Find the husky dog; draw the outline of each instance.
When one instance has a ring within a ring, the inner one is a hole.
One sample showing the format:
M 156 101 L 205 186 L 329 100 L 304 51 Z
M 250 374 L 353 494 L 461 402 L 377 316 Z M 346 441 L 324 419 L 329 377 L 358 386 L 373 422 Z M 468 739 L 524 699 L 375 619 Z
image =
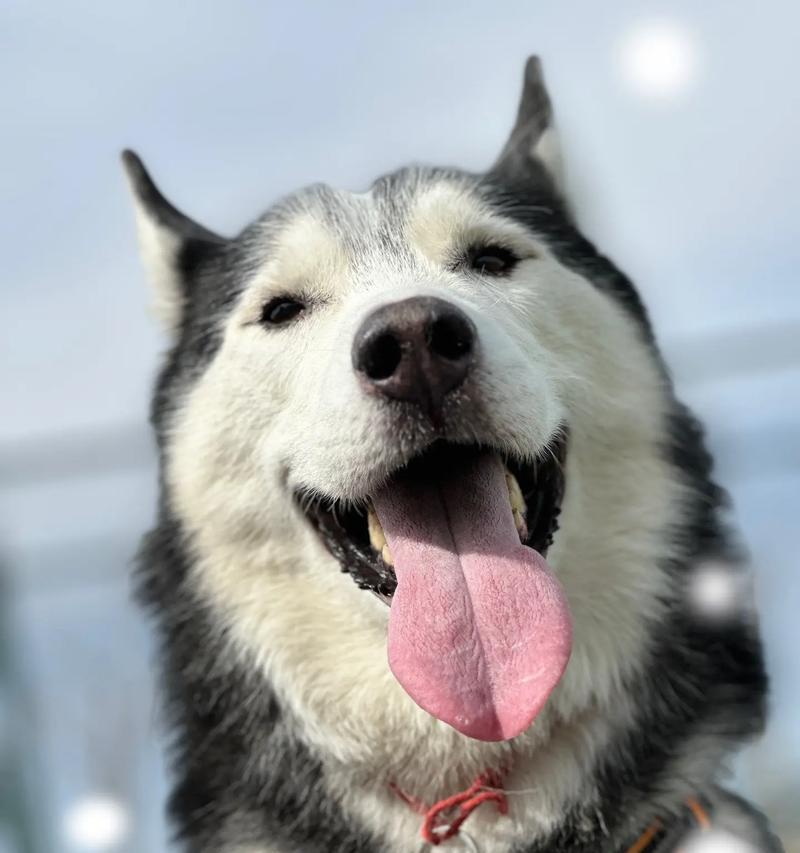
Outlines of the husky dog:
M 676 398 L 641 301 L 631 282 L 579 232 L 564 192 L 552 111 L 536 58 L 528 61 L 518 119 L 497 162 L 484 174 L 415 165 L 379 178 L 362 194 L 314 186 L 283 199 L 231 240 L 192 222 L 164 199 L 134 153 L 124 153 L 144 256 L 172 342 L 155 389 L 152 416 L 159 446 L 161 494 L 158 521 L 142 547 L 138 591 L 158 624 L 175 776 L 170 811 L 183 849 L 232 853 L 412 852 L 433 848 L 508 853 L 700 850 L 705 839 L 726 838 L 732 850 L 781 850 L 758 811 L 717 785 L 726 758 L 763 729 L 767 683 L 748 581 L 697 421 Z M 721 587 L 725 604 L 706 592 Z

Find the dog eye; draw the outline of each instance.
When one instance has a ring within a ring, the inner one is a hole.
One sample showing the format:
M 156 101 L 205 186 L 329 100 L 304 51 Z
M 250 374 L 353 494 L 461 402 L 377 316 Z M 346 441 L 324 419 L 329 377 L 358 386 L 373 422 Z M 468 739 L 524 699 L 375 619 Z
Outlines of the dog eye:
M 519 259 L 515 253 L 499 245 L 485 245 L 473 247 L 468 252 L 467 259 L 470 269 L 482 275 L 495 276 L 508 275 L 518 263 Z
M 305 304 L 290 297 L 284 296 L 280 296 L 272 299 L 263 308 L 261 316 L 261 323 L 269 325 L 278 325 L 287 323 L 296 318 L 301 312 L 305 310 Z

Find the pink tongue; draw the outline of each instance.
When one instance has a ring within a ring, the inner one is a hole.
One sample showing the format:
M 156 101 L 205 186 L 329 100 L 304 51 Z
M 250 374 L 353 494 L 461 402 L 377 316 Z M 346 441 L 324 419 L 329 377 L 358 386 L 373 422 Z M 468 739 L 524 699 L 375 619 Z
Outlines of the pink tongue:
M 539 553 L 521 544 L 511 511 L 502 463 L 494 453 L 461 459 L 437 481 L 424 483 L 401 478 L 372 498 L 393 557 L 398 584 L 390 610 L 388 650 L 390 668 L 403 687 L 422 708 L 468 736 L 487 741 L 507 740 L 523 732 L 538 714 L 565 670 L 571 651 L 571 619 L 564 592 Z

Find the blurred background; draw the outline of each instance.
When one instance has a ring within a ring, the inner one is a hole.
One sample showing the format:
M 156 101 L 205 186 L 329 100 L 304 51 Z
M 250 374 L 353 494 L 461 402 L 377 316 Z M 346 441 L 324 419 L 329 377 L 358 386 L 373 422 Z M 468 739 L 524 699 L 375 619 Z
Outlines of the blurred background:
M 0 76 L 4 119 L 0 370 L 4 413 L 0 423 L 0 853 L 157 852 L 167 849 L 162 807 L 165 791 L 147 625 L 130 600 L 129 566 L 139 538 L 153 518 L 156 474 L 146 416 L 149 388 L 164 340 L 147 311 L 148 293 L 136 254 L 133 220 L 117 156 L 123 146 L 138 148 L 168 196 L 215 231 L 234 232 L 281 194 L 317 179 L 358 191 L 380 172 L 414 159 L 481 169 L 496 156 L 512 124 L 526 55 L 542 54 L 564 139 L 569 179 L 584 228 L 639 283 L 683 397 L 702 415 L 756 567 L 767 649 L 774 682 L 771 730 L 736 762 L 737 786 L 764 806 L 793 851 L 800 851 L 800 700 L 798 518 L 800 507 L 800 300 L 797 281 L 800 264 L 800 85 L 800 5 L 790 2 L 505 2 L 258 2 L 4 2 L 0 8 Z

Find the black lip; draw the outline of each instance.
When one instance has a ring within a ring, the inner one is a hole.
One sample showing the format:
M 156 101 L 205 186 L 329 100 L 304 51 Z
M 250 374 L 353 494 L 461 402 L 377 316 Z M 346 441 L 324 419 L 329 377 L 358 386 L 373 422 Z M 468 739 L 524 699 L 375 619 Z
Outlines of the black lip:
M 349 574 L 360 588 L 370 590 L 389 604 L 397 584 L 395 573 L 372 548 L 369 538 L 366 510 L 362 507 L 327 501 L 320 497 L 310 501 L 298 495 L 298 501 L 307 517 L 328 549 L 340 564 L 341 571 Z M 567 431 L 561 429 L 534 463 L 523 463 L 514 459 L 504 458 L 505 464 L 517 479 L 527 506 L 527 520 L 528 534 L 523 543 L 545 556 L 556 532 L 565 488 L 564 466 L 567 448 Z M 490 447 L 475 445 L 454 445 L 438 440 L 396 474 L 423 476 L 425 472 L 433 473 L 450 465 L 460 456 L 486 451 Z

